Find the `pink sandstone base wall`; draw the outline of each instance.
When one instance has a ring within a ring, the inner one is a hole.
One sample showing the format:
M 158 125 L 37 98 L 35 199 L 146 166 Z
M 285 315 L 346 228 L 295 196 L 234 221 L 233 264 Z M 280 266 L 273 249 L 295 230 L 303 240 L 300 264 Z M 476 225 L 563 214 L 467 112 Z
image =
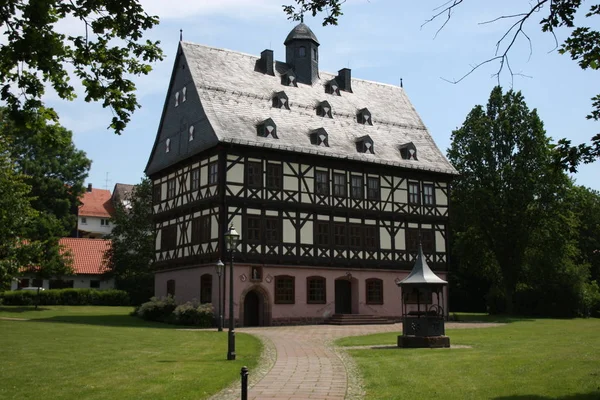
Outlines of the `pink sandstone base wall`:
M 335 313 L 335 280 L 342 279 L 351 281 L 352 313 L 381 316 L 398 319 L 402 316 L 401 299 L 401 291 L 394 281 L 403 279 L 408 275 L 409 271 L 395 271 L 315 268 L 298 266 L 262 266 L 262 277 L 260 281 L 252 280 L 252 265 L 234 264 L 234 315 L 243 325 L 244 297 L 252 290 L 256 290 L 261 298 L 265 316 L 261 318 L 261 324 L 268 325 L 308 323 L 320 323 Z M 212 278 L 212 304 L 218 313 L 218 278 L 213 264 L 188 268 L 159 272 L 155 276 L 155 295 L 160 297 L 167 295 L 167 281 L 171 279 L 175 280 L 175 298 L 178 303 L 200 299 L 200 277 L 204 274 L 210 274 Z M 274 277 L 280 275 L 295 276 L 295 304 L 274 304 Z M 318 276 L 326 278 L 326 304 L 307 304 L 307 277 Z M 383 280 L 383 305 L 366 304 L 366 281 L 369 277 Z M 229 306 L 229 276 L 230 266 L 226 265 L 226 278 L 225 309 L 222 314 L 227 318 Z M 448 274 L 441 272 L 437 275 L 446 280 Z M 445 289 L 444 300 L 447 304 L 447 288 Z M 417 307 L 409 306 L 409 310 Z M 446 303 L 444 310 L 448 310 Z

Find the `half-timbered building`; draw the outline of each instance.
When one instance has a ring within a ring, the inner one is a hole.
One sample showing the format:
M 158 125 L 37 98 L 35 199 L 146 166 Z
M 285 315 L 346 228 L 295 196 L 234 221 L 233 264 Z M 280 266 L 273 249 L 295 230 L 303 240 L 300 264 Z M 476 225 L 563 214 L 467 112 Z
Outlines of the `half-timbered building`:
M 153 206 L 156 230 L 155 295 L 173 294 L 179 302 L 194 299 L 218 305 L 215 263 L 220 259 L 229 264 L 222 237 L 231 223 L 241 233 L 241 241 L 234 255 L 234 295 L 235 317 L 240 325 L 262 325 L 323 322 L 336 313 L 375 315 L 396 318 L 401 316 L 401 295 L 396 283 L 411 271 L 420 240 L 428 263 L 442 279 L 447 279 L 448 217 L 448 193 L 450 180 L 456 172 L 437 147 L 402 87 L 351 78 L 351 70 L 345 67 L 336 74 L 319 71 L 319 42 L 311 30 L 301 22 L 285 38 L 285 62 L 275 61 L 273 50 L 264 50 L 259 57 L 185 42 L 179 44 L 162 116 L 146 172 L 154 184 Z

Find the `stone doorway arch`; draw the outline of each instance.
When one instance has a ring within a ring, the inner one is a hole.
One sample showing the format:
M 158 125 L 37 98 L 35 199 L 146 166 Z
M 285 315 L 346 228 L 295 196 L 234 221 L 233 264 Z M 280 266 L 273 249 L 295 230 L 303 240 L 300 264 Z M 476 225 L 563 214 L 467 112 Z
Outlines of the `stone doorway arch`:
M 248 287 L 242 292 L 239 310 L 239 322 L 241 326 L 271 326 L 272 305 L 268 291 L 261 284 L 255 284 Z

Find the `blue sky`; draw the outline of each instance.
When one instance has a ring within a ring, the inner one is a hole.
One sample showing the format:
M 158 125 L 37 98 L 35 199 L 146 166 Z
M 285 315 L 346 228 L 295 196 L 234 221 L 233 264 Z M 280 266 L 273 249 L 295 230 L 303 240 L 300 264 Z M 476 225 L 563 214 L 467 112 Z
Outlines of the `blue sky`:
M 503 15 L 521 12 L 529 5 L 521 0 L 481 1 L 467 2 L 458 8 L 448 25 L 434 38 L 441 21 L 420 27 L 445 0 L 416 1 L 374 0 L 348 0 L 343 7 L 344 14 L 336 27 L 321 27 L 321 18 L 306 17 L 305 21 L 320 40 L 320 69 L 334 73 L 345 67 L 352 68 L 352 77 L 398 85 L 401 77 L 409 97 L 441 150 L 445 152 L 449 145 L 452 130 L 460 126 L 473 106 L 486 103 L 491 90 L 498 82 L 493 76 L 499 64 L 490 64 L 478 70 L 457 85 L 444 81 L 460 78 L 474 65 L 493 56 L 496 42 L 506 30 L 508 21 L 482 25 L 478 23 Z M 88 181 L 98 188 L 112 188 L 115 183 L 139 183 L 153 144 L 164 102 L 181 28 L 186 41 L 258 55 L 266 48 L 273 49 L 277 60 L 285 60 L 283 40 L 296 23 L 287 20 L 280 7 L 291 0 L 180 0 L 176 1 L 140 0 L 148 12 L 161 18 L 161 24 L 147 35 L 149 39 L 160 40 L 166 57 L 148 76 L 136 79 L 140 108 L 121 137 L 106 129 L 112 115 L 99 104 L 88 104 L 79 99 L 73 102 L 58 101 L 51 93 L 47 97 L 48 102 L 58 110 L 62 124 L 73 131 L 75 143 L 93 162 Z M 525 29 L 533 43 L 533 54 L 529 58 L 529 46 L 524 39 L 519 40 L 509 56 L 513 70 L 529 77 L 512 77 L 506 72 L 500 78 L 501 86 L 522 91 L 530 108 L 537 108 L 549 136 L 556 139 L 565 137 L 576 143 L 587 141 L 600 130 L 600 123 L 584 119 L 591 108 L 590 98 L 598 93 L 598 72 L 582 71 L 568 56 L 557 54 L 552 36 L 540 31 L 538 13 Z M 600 190 L 600 162 L 580 167 L 575 177 L 576 183 Z M 76 33 L 81 28 L 76 21 L 62 27 Z M 566 32 L 561 31 L 557 39 L 565 38 Z

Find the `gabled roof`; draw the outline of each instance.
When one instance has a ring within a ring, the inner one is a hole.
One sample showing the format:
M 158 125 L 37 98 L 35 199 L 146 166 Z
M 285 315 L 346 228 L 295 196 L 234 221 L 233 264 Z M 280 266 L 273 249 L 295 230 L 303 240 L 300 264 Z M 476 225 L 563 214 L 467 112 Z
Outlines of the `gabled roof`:
M 254 70 L 258 57 L 237 52 L 184 42 L 180 42 L 180 55 L 187 66 L 185 70 L 173 68 L 174 73 L 189 73 L 202 106 L 199 111 L 206 115 L 205 126 L 196 130 L 199 140 L 190 148 L 184 143 L 169 154 L 155 157 L 169 137 L 175 139 L 179 133 L 163 131 L 160 127 L 146 171 L 150 175 L 222 142 L 261 147 L 390 165 L 413 169 L 426 170 L 455 175 L 456 171 L 435 144 L 431 136 L 401 87 L 352 78 L 352 93 L 342 92 L 340 97 L 324 93 L 326 83 L 336 79 L 336 75 L 325 72 L 319 72 L 320 78 L 311 86 L 300 83 L 297 88 L 281 85 L 281 75 L 289 71 L 289 65 L 275 61 L 275 77 Z M 258 137 L 256 133 L 256 125 L 271 117 L 278 128 L 278 139 Z M 329 147 L 319 147 L 312 145 L 308 139 L 310 131 L 322 127 L 329 133 Z M 356 139 L 369 134 L 378 150 L 375 154 L 357 153 L 355 144 Z M 413 141 L 419 152 L 419 160 L 402 160 L 398 145 Z M 272 107 L 272 94 L 284 89 L 289 99 L 290 110 Z M 328 100 L 334 112 L 332 119 L 324 119 L 316 115 L 316 107 L 322 100 Z M 356 111 L 367 107 L 372 116 L 373 126 L 356 123 Z M 169 99 L 164 107 L 171 107 Z
M 72 266 L 75 274 L 103 274 L 106 270 L 106 264 L 104 260 L 104 253 L 110 248 L 111 240 L 101 239 L 73 238 L 61 238 L 59 244 L 64 246 L 63 252 L 70 251 L 72 258 Z
M 122 201 L 128 199 L 132 192 L 135 186 L 135 185 L 128 184 L 116 183 L 114 187 L 112 197 L 114 202 L 117 201 Z
M 398 286 L 417 285 L 423 286 L 434 285 L 447 285 L 447 282 L 438 277 L 429 267 L 424 256 L 421 245 L 419 245 L 419 252 L 413 268 L 410 274 L 403 280 L 397 283 Z
M 114 211 L 111 200 L 111 193 L 109 190 L 99 189 L 91 189 L 91 191 L 86 191 L 80 200 L 82 204 L 79 208 L 78 216 L 95 217 L 104 217 L 109 218 Z

